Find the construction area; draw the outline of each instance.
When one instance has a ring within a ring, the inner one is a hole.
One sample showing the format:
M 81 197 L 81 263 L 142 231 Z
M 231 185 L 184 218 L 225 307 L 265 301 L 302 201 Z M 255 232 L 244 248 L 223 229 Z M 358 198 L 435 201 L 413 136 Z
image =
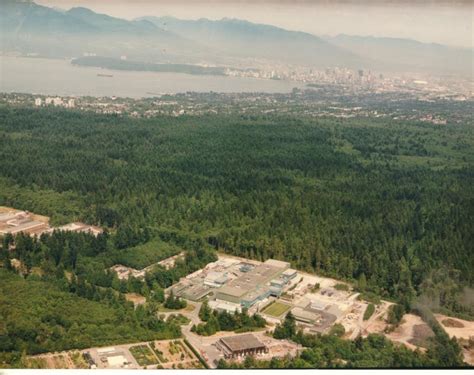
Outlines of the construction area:
M 51 233 L 54 231 L 64 231 L 89 233 L 97 237 L 102 232 L 102 229 L 98 227 L 78 222 L 71 223 L 57 227 L 51 227 L 49 224 L 49 217 L 34 214 L 27 211 L 23 211 L 8 207 L 0 206 L 0 236 L 4 236 L 8 234 L 15 235 L 22 233 L 32 236 L 40 236 L 45 233 Z

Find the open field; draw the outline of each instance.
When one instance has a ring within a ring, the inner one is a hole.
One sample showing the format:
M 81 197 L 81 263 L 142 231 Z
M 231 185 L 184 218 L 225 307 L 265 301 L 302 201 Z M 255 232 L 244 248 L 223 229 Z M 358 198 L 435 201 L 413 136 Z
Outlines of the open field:
M 401 343 L 412 349 L 420 348 L 424 351 L 428 338 L 433 336 L 433 332 L 423 320 L 419 316 L 412 314 L 405 314 L 400 325 L 392 332 L 391 332 L 385 336 L 395 342 Z
M 169 267 L 170 265 L 174 265 L 175 261 L 179 258 L 179 254 L 182 254 L 182 249 L 179 247 L 170 243 L 165 242 L 157 238 L 155 238 L 145 243 L 119 251 L 115 251 L 111 253 L 115 263 L 117 263 L 136 270 L 147 271 L 159 264 L 165 267 Z
M 440 324 L 444 329 L 450 337 L 456 337 L 463 348 L 464 361 L 474 367 L 474 321 L 468 321 L 461 319 L 453 317 L 449 317 L 445 315 L 441 314 L 435 314 L 435 317 Z
M 28 357 L 26 361 L 27 361 L 27 367 L 33 369 L 85 369 L 89 368 L 87 363 L 82 356 L 81 352 L 77 351 L 72 351 L 68 352 L 56 353 L 51 353 Z
M 435 317 L 450 337 L 455 337 L 459 339 L 464 339 L 468 340 L 472 337 L 474 337 L 474 321 L 468 321 L 440 314 L 435 314 Z
M 262 311 L 262 313 L 267 314 L 274 317 L 278 317 L 277 318 L 281 316 L 288 311 L 291 307 L 292 306 L 285 304 L 276 301 L 272 303 Z

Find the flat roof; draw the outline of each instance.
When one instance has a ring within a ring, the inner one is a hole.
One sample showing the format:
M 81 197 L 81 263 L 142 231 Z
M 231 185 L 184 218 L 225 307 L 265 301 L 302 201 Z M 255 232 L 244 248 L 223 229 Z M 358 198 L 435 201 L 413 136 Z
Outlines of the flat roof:
M 37 221 L 32 220 L 21 224 L 16 226 L 10 226 L 1 229 L 1 232 L 6 233 L 17 233 L 22 231 L 26 231 L 30 229 L 35 228 L 39 226 L 45 226 L 47 225 L 43 222 Z
M 317 300 L 312 300 L 309 306 L 310 306 L 311 309 L 323 310 L 327 307 L 329 303 L 325 301 Z
M 230 295 L 236 297 L 242 297 L 250 290 L 242 288 L 241 286 L 237 286 L 225 285 L 218 290 L 219 293 Z
M 205 278 L 205 281 L 210 281 L 223 280 L 221 279 L 227 280 L 228 276 L 227 277 L 227 272 L 209 272 Z
M 291 310 L 291 311 L 295 318 L 297 319 L 301 319 L 315 322 L 321 318 L 321 315 L 318 313 L 309 311 L 304 309 L 300 307 L 296 307 Z
M 266 262 L 259 265 L 248 272 L 231 281 L 226 285 L 219 289 L 219 293 L 225 294 L 239 298 L 250 292 L 255 290 L 267 283 L 272 279 L 276 277 L 288 267 L 290 263 L 271 260 L 267 260 Z
M 257 337 L 252 334 L 245 334 L 243 335 L 224 337 L 220 339 L 231 351 L 238 351 L 247 350 L 264 347 L 265 346 Z
M 188 299 L 194 300 L 198 300 L 205 296 L 211 292 L 211 288 L 206 285 L 197 284 L 188 288 L 181 293 L 182 296 Z

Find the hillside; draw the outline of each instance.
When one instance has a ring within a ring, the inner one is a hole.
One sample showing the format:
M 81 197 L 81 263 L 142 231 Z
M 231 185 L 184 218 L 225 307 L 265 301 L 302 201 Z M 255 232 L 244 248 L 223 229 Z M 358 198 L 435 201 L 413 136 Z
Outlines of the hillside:
M 207 51 L 197 44 L 145 21 L 129 21 L 94 12 L 85 8 L 73 8 L 65 12 L 38 5 L 33 2 L 10 1 L 0 4 L 1 43 L 4 52 L 16 52 L 42 55 L 48 57 L 74 57 L 81 56 L 86 53 L 114 57 L 126 55 L 145 61 L 150 59 L 166 61 L 170 59 L 192 58 L 195 54 L 199 54 Z
M 321 67 L 331 65 L 342 65 L 354 67 L 366 66 L 368 62 L 364 58 L 333 45 L 313 35 L 307 33 L 291 31 L 273 26 L 253 23 L 241 20 L 226 18 L 216 21 L 206 19 L 192 20 L 181 20 L 171 17 L 144 17 L 140 20 L 147 20 L 159 27 L 172 32 L 188 39 L 192 39 L 222 52 L 228 55 L 241 58 L 246 57 L 261 58 L 290 63 L 308 64 Z
M 472 74 L 473 50 L 453 48 L 436 44 L 428 44 L 406 39 L 382 38 L 343 35 L 322 38 L 308 33 L 288 30 L 270 25 L 252 23 L 244 20 L 225 18 L 218 20 L 201 19 L 195 20 L 183 20 L 172 17 L 155 17 L 147 16 L 131 21 L 97 13 L 81 6 L 64 11 L 38 5 L 31 1 L 7 0 L 0 4 L 0 43 L 3 52 L 39 55 L 47 57 L 66 58 L 78 57 L 86 54 L 114 58 L 125 56 L 139 62 L 192 64 L 203 63 L 252 67 L 258 61 L 262 63 L 297 64 L 320 68 L 335 66 L 383 71 L 441 73 L 446 74 Z
M 403 69 L 407 70 L 439 72 L 450 73 L 472 74 L 474 50 L 450 47 L 438 44 L 430 43 L 422 43 L 414 40 L 394 38 L 380 38 L 369 36 L 361 36 L 339 35 L 335 37 L 326 37 L 325 40 L 334 45 L 370 59 L 377 60 L 381 63 L 388 69 L 399 70 Z

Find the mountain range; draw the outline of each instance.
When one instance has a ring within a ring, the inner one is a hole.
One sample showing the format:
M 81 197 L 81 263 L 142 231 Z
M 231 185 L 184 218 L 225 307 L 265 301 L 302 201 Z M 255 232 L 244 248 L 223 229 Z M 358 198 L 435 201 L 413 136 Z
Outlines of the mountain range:
M 250 64 L 254 61 L 299 64 L 319 68 L 331 66 L 341 66 L 358 69 L 372 69 L 380 71 L 420 71 L 438 73 L 472 75 L 473 49 L 464 49 L 403 39 L 340 35 L 335 37 L 319 37 L 308 33 L 286 30 L 278 27 L 229 18 L 218 20 L 182 20 L 171 17 L 144 17 L 134 20 L 125 20 L 94 12 L 86 8 L 78 7 L 65 11 L 42 6 L 31 1 L 3 0 L 0 6 L 0 47 L 2 53 L 34 53 L 42 56 L 71 58 L 91 54 L 107 57 L 117 57 L 126 55 L 132 60 L 157 63 L 198 63 L 236 65 Z

